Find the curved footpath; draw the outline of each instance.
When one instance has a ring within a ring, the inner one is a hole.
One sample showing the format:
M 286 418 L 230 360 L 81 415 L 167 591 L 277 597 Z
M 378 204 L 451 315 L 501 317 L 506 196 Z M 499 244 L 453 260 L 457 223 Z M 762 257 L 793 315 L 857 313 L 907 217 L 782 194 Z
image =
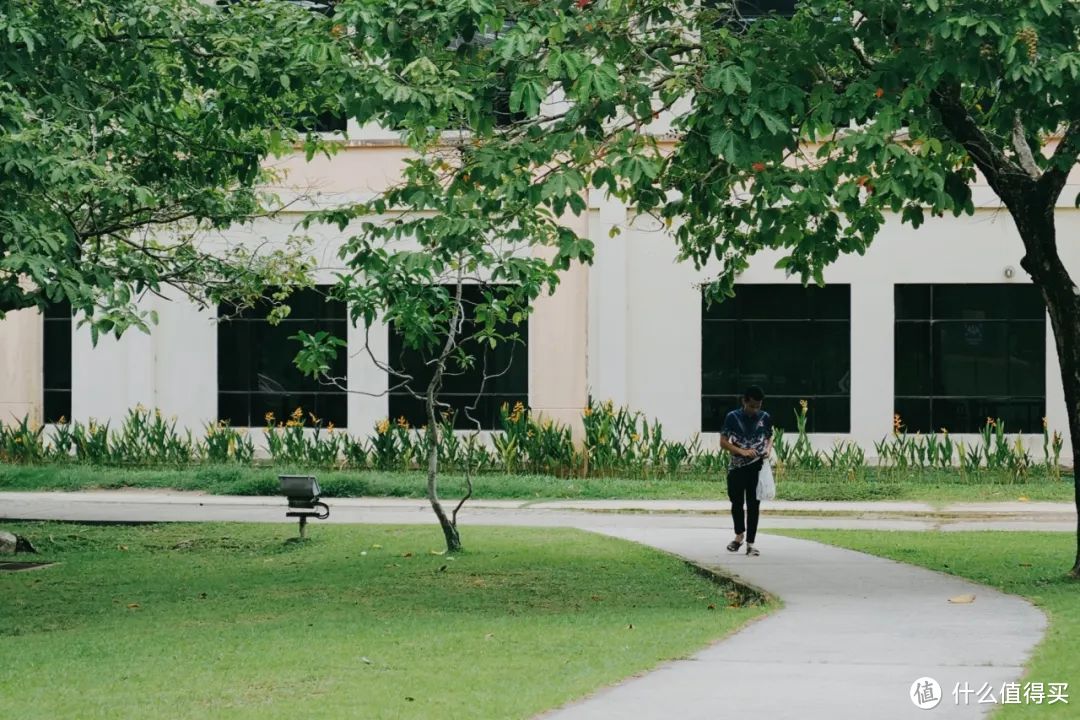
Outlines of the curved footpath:
M 769 525 L 799 526 L 765 517 L 758 543 L 763 555 L 753 558 L 723 550 L 730 537 L 730 519 L 720 514 L 656 514 L 596 512 L 488 500 L 465 507 L 462 524 L 570 526 L 653 546 L 761 588 L 782 599 L 783 608 L 685 660 L 674 661 L 543 716 L 546 720 L 677 719 L 759 718 L 763 720 L 829 720 L 934 717 L 980 717 L 996 707 L 972 694 L 967 703 L 954 701 L 953 688 L 965 684 L 977 691 L 988 683 L 999 700 L 1002 684 L 1020 679 L 1024 663 L 1046 628 L 1045 616 L 1025 600 L 943 574 L 818 543 L 766 534 Z M 99 521 L 283 521 L 284 501 L 279 498 L 247 498 L 123 492 L 119 493 L 0 493 L 0 519 L 57 519 Z M 424 500 L 330 500 L 336 522 L 431 523 L 435 521 Z M 941 523 L 915 517 L 865 520 L 871 509 L 856 517 L 797 518 L 818 521 L 817 526 L 845 527 L 857 520 L 865 527 L 928 529 Z M 910 698 L 912 682 L 927 675 L 941 684 L 942 702 L 931 711 L 919 710 Z M 966 525 L 993 524 L 1012 516 L 984 506 L 969 512 Z M 952 604 L 948 598 L 974 593 L 973 604 Z M 1046 509 L 1049 526 L 1058 522 L 1059 507 Z M 894 507 L 884 514 L 905 511 Z

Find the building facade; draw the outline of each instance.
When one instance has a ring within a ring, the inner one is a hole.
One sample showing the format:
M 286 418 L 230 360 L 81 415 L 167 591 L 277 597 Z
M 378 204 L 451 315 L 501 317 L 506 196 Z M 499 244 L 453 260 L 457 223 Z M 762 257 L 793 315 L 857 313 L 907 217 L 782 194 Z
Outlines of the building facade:
M 896 413 L 910 431 L 972 433 L 989 417 L 1005 419 L 1007 432 L 1023 431 L 1041 454 L 1042 422 L 1064 433 L 1068 425 L 1053 337 L 1042 303 L 1020 265 L 1022 247 L 1011 218 L 987 186 L 978 185 L 975 216 L 931 218 L 917 231 L 891 218 L 865 256 L 845 256 L 825 271 L 826 288 L 805 288 L 773 266 L 780 257 L 762 252 L 738 279 L 736 299 L 706 307 L 701 288 L 715 273 L 676 261 L 675 245 L 667 229 L 594 192 L 586 215 L 566 221 L 597 244 L 594 264 L 570 268 L 554 295 L 541 298 L 527 324 L 527 343 L 515 351 L 509 378 L 490 387 L 479 412 L 488 427 L 499 403 L 521 397 L 534 411 L 577 428 L 588 397 L 625 405 L 663 423 L 666 437 L 687 438 L 699 432 L 706 444 L 716 445 L 721 420 L 745 384 L 761 384 L 778 424 L 790 428 L 800 400 L 807 400 L 813 443 L 826 448 L 839 439 L 855 440 L 873 457 L 873 444 L 892 432 Z M 119 340 L 104 336 L 94 348 L 86 328 L 77 328 L 66 308 L 16 311 L 0 322 L 0 417 L 4 423 L 26 416 L 45 422 L 66 418 L 117 422 L 135 405 L 158 408 L 194 432 L 222 418 L 240 426 L 260 426 L 267 410 L 280 414 L 296 404 L 357 434 L 368 434 L 380 419 L 414 412 L 374 361 L 394 354 L 394 334 L 384 325 L 366 332 L 349 324 L 345 307 L 301 301 L 285 327 L 272 328 L 255 312 L 227 322 L 181 298 L 150 298 L 143 300 L 161 319 L 149 336 L 132 330 Z M 226 243 L 284 242 L 309 208 L 369 198 L 397 178 L 406 152 L 392 133 L 352 126 L 348 146 L 331 159 L 286 159 L 289 186 L 280 191 L 297 197 L 289 212 L 208 240 Z M 306 328 L 329 329 L 346 336 L 350 348 L 335 370 L 341 389 L 310 383 L 289 367 L 289 334 Z M 1059 247 L 1069 271 L 1080 274 L 1080 211 L 1070 204 L 1080 190 L 1080 172 L 1062 194 L 1057 216 Z M 311 227 L 321 283 L 332 283 L 338 248 L 349 231 Z M 454 391 L 463 396 L 475 392 L 466 382 Z M 1066 440 L 1063 459 L 1071 464 L 1071 448 Z

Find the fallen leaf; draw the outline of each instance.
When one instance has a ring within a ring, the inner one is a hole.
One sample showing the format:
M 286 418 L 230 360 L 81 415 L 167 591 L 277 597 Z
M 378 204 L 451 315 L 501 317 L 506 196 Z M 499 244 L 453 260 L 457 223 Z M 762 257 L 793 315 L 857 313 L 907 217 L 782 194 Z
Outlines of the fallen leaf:
M 360 555 L 362 556 L 366 556 L 367 554 L 367 552 L 365 551 L 361 551 Z
M 372 664 L 372 662 L 369 658 L 365 657 L 360 657 L 361 661 L 367 664 Z
M 439 570 L 438 571 L 440 572 L 445 572 L 448 566 L 444 564 L 445 565 L 440 566 Z
M 969 604 L 974 602 L 975 598 L 975 594 L 963 594 L 965 595 L 960 595 L 949 598 L 949 603 L 960 604 Z
M 126 551 L 128 550 L 128 546 L 124 545 L 118 545 L 118 549 L 122 551 Z
M 492 633 L 487 633 L 485 636 L 485 640 L 489 640 L 494 638 L 494 634 Z
M 602 596 L 598 595 L 592 595 L 590 599 L 594 601 L 598 601 L 602 600 Z
M 430 550 L 430 554 L 434 555 L 439 556 L 445 555 L 446 551 L 445 550 L 439 551 L 437 551 L 433 549 L 434 550 Z
M 416 699 L 410 696 L 406 696 L 405 699 L 407 701 L 412 702 Z
M 374 544 L 370 547 L 373 549 L 382 549 L 383 546 L 380 544 Z
M 1020 496 L 1018 499 L 1018 501 L 1023 502 L 1029 502 L 1029 498 L 1025 496 Z
M 1022 567 L 1032 567 L 1032 564 L 1030 563 L 1020 563 L 1018 564 Z
M 707 607 L 707 609 L 711 610 L 715 610 L 716 608 L 715 604 L 711 604 L 711 602 Z
M 404 553 L 403 553 L 402 557 L 406 557 L 406 558 L 414 556 L 412 552 L 406 552 Z
M 139 609 L 141 608 L 140 604 L 136 603 L 131 603 L 127 605 L 128 610 L 129 609 Z

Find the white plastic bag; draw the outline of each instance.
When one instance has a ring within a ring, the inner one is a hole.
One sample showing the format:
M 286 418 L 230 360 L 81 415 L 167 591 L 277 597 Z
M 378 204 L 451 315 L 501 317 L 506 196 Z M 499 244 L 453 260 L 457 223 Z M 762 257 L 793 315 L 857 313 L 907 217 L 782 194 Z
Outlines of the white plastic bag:
M 759 501 L 770 500 L 775 499 L 776 493 L 776 487 L 771 465 L 767 458 L 765 459 L 759 472 L 756 494 Z

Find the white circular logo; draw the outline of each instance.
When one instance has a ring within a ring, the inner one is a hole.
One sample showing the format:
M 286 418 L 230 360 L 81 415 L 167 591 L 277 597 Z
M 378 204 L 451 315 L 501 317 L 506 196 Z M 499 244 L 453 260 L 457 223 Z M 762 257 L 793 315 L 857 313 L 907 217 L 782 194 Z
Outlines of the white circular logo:
M 932 678 L 928 677 L 922 677 L 913 682 L 911 687 L 909 696 L 914 704 L 921 709 L 934 709 L 941 701 L 942 697 L 941 688 L 938 682 Z

